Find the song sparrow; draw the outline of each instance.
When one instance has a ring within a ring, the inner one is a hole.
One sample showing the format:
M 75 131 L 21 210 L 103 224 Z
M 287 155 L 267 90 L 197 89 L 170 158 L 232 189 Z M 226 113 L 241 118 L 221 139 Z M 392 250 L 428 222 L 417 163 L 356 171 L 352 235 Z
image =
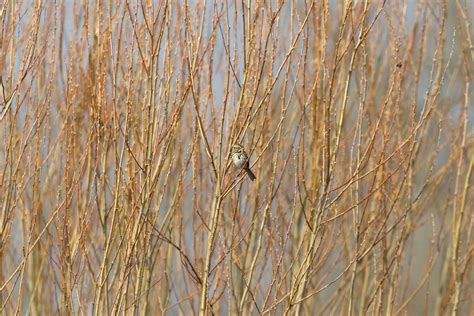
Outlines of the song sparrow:
M 242 145 L 238 144 L 234 144 L 232 147 L 231 153 L 231 157 L 233 162 L 236 167 L 244 169 L 249 177 L 251 181 L 254 181 L 256 178 L 252 171 L 250 170 L 249 165 L 249 159 L 248 155 Z

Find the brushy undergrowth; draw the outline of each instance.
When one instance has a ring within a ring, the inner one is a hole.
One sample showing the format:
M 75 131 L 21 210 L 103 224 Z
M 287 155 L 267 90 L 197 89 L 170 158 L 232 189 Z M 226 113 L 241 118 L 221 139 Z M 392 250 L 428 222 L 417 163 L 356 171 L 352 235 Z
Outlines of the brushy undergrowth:
M 468 315 L 474 308 L 473 232 L 474 92 L 473 2 L 467 0 L 225 1 L 73 0 L 69 1 L 5 0 L 0 2 L 0 308 L 1 314 L 186 315 L 196 314 L 237 315 Z M 250 164 L 257 178 L 253 183 L 230 163 L 229 152 L 233 143 L 241 143 L 251 155 Z

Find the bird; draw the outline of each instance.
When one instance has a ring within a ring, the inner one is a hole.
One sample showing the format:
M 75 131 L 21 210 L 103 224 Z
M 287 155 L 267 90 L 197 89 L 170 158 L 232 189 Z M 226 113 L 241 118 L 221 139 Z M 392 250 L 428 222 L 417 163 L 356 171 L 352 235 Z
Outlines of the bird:
M 233 162 L 236 167 L 244 169 L 252 182 L 253 181 L 257 178 L 256 177 L 249 167 L 249 157 L 243 146 L 239 144 L 235 144 L 232 146 L 231 153 L 231 157 Z

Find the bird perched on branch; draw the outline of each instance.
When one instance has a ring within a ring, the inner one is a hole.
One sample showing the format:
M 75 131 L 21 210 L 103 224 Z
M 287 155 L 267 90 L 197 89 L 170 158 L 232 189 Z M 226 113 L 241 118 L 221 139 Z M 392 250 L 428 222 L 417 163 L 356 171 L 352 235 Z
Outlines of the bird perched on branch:
M 256 178 L 253 172 L 250 170 L 249 165 L 249 157 L 243 146 L 239 144 L 234 144 L 232 147 L 231 153 L 231 157 L 233 162 L 236 167 L 244 169 L 249 177 L 251 181 L 254 181 Z

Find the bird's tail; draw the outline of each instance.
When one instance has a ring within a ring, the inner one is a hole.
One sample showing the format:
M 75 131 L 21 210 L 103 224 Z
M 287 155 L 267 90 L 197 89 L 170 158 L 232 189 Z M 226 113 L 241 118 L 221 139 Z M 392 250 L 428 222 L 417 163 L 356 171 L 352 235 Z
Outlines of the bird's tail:
M 245 170 L 251 181 L 253 181 L 257 178 L 256 177 L 252 171 L 251 171 L 249 167 L 245 168 Z

